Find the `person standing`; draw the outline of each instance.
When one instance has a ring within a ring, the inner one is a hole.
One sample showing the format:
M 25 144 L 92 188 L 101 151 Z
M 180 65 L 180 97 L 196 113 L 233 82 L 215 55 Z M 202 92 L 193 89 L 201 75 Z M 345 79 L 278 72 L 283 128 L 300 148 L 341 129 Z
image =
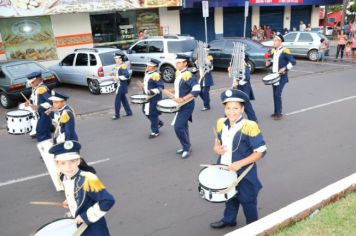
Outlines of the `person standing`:
M 225 208 L 222 219 L 209 225 L 216 230 L 228 226 L 235 226 L 238 212 L 241 204 L 246 219 L 246 223 L 249 224 L 258 220 L 257 197 L 262 185 L 257 175 L 257 169 L 256 162 L 262 158 L 265 154 L 267 149 L 264 139 L 257 123 L 243 118 L 244 106 L 245 102 L 248 98 L 245 93 L 234 89 L 228 89 L 221 94 L 221 100 L 224 106 L 225 114 L 225 118 L 218 119 L 216 128 L 218 136 L 215 142 L 214 148 L 214 152 L 219 155 L 218 164 L 227 165 L 230 170 L 237 172 L 237 176 L 247 173 L 237 186 L 237 193 L 225 203 Z
M 253 40 L 257 40 L 257 34 L 258 30 L 256 25 L 254 25 L 252 31 L 251 32 L 252 38 Z
M 323 37 L 320 41 L 321 43 L 319 49 L 319 60 L 322 64 L 324 62 L 325 58 L 325 53 L 327 49 L 328 46 L 326 41 Z
M 339 30 L 339 32 L 337 36 L 337 41 L 338 39 L 337 46 L 337 50 L 335 60 L 335 62 L 338 58 L 338 57 L 340 53 L 340 59 L 343 60 L 344 53 L 346 42 L 347 44 L 347 37 L 348 36 L 344 35 L 344 31 L 343 30 Z
M 192 121 L 192 115 L 195 105 L 194 97 L 198 96 L 200 92 L 200 86 L 196 78 L 187 68 L 188 62 L 190 57 L 182 54 L 177 54 L 176 61 L 176 70 L 177 68 L 175 83 L 174 81 L 175 98 L 174 100 L 179 104 L 185 103 L 176 114 L 172 122 L 176 135 L 180 142 L 182 148 L 177 150 L 176 154 L 182 155 L 182 159 L 188 158 L 192 150 L 190 141 L 188 121 Z
M 123 58 L 122 60 L 123 55 L 116 53 L 114 57 L 116 65 L 115 66 L 110 74 L 114 76 L 114 79 L 117 83 L 116 95 L 115 100 L 115 114 L 112 118 L 112 120 L 116 120 L 120 118 L 121 102 L 126 112 L 126 116 L 132 116 L 132 112 L 127 99 L 126 95 L 128 92 L 128 81 L 130 77 L 126 64 L 123 63 Z
M 205 111 L 210 110 L 210 87 L 214 85 L 214 83 L 212 73 L 213 63 L 212 65 L 213 59 L 214 58 L 210 55 L 207 56 L 206 61 L 207 66 L 209 69 L 209 71 L 198 81 L 201 87 L 200 93 L 199 95 L 203 101 L 203 106 L 202 111 Z M 205 50 L 209 50 L 208 48 Z
M 155 59 L 150 59 L 147 63 L 146 70 L 144 78 L 144 88 L 143 88 L 145 95 L 152 96 L 147 103 L 143 104 L 143 113 L 147 116 L 151 123 L 151 132 L 149 136 L 150 139 L 154 138 L 159 136 L 159 128 L 163 126 L 164 122 L 159 119 L 160 112 L 157 109 L 157 105 L 158 101 L 162 99 L 162 94 L 161 92 L 164 88 L 164 84 L 157 69 L 160 63 L 161 62 Z
M 296 63 L 295 58 L 290 54 L 290 50 L 282 46 L 282 42 L 284 42 L 284 37 L 277 33 L 273 40 L 274 47 L 271 51 L 272 61 L 266 60 L 266 67 L 272 66 L 272 73 L 280 73 L 280 78 L 279 82 L 272 84 L 273 89 L 274 109 L 274 113 L 270 116 L 275 120 L 280 120 L 283 118 L 282 109 L 282 92 L 284 87 L 288 81 L 288 70 L 291 70 Z
M 303 21 L 300 21 L 299 30 L 300 31 L 305 31 L 306 30 L 306 26 Z

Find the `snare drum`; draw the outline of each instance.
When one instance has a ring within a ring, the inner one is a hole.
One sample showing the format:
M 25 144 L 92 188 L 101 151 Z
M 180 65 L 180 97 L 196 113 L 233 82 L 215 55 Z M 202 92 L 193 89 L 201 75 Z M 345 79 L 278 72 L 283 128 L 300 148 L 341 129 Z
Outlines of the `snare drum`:
M 33 236 L 72 236 L 77 231 L 77 227 L 74 221 L 74 219 L 68 218 L 62 218 L 53 221 L 45 225 L 38 229 L 35 233 L 31 234 Z
M 271 85 L 280 81 L 280 74 L 278 73 L 271 73 L 273 74 L 269 74 L 264 77 L 263 76 L 263 80 L 262 78 L 264 84 L 267 85 Z
M 101 83 L 100 84 L 100 93 L 102 94 L 106 94 L 115 92 L 116 88 L 115 87 L 115 83 L 112 81 L 105 81 Z
M 7 124 L 7 129 L 9 134 L 15 134 L 17 135 L 29 133 L 32 129 L 31 122 L 32 114 L 30 111 L 26 110 L 16 110 L 8 112 L 7 112 L 6 116 Z
M 179 109 L 177 102 L 176 102 L 172 99 L 164 99 L 159 101 L 158 100 L 157 106 L 157 110 L 163 113 L 174 113 L 178 111 Z
M 210 202 L 214 202 L 216 203 L 221 202 L 225 202 L 234 196 L 237 192 L 236 188 L 232 188 L 231 190 L 226 193 L 220 193 L 219 191 L 227 189 L 237 178 L 236 172 L 223 168 L 216 166 L 206 167 L 201 170 L 198 177 L 199 185 L 198 189 L 201 196 L 203 198 Z
M 136 95 L 132 95 L 130 96 L 131 102 L 131 103 L 136 104 L 143 104 L 148 102 L 148 95 L 144 94 L 134 94 Z

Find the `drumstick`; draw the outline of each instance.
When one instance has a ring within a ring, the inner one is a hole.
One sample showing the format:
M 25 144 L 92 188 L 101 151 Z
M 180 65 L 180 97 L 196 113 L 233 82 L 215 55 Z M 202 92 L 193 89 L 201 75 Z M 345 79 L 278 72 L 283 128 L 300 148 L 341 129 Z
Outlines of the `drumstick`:
M 175 98 L 175 95 L 172 93 L 167 89 L 163 89 L 162 92 L 163 94 L 171 98 Z
M 35 205 L 40 205 L 55 206 L 63 206 L 63 203 L 61 202 L 56 202 L 40 201 L 33 201 L 31 202 L 30 203 L 30 204 Z
M 82 223 L 78 229 L 74 232 L 73 236 L 78 236 L 82 235 L 82 234 L 86 229 L 88 226 L 87 224 L 83 223 Z
M 216 129 L 213 127 L 213 131 L 215 139 L 218 143 L 219 144 L 221 144 L 219 139 L 218 136 Z
M 192 97 L 188 99 L 183 102 L 178 104 L 177 107 L 180 107 L 186 104 L 194 99 L 194 97 Z
M 26 102 L 30 103 L 30 102 L 25 95 L 21 92 L 20 93 L 25 100 Z

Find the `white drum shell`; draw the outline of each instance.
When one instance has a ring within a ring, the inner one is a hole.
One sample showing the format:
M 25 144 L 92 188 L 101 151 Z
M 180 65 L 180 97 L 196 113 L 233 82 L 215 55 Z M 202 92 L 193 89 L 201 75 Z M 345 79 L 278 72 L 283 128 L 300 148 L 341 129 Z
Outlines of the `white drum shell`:
M 237 178 L 237 173 L 223 168 L 215 167 L 209 167 L 201 170 L 198 177 L 199 185 L 199 192 L 202 198 L 210 202 L 218 203 L 221 202 L 225 202 L 234 196 L 237 192 L 236 188 L 232 188 L 231 190 L 226 193 L 219 192 L 228 188 Z
M 106 94 L 115 92 L 116 89 L 115 86 L 114 82 L 110 81 L 107 81 L 100 83 L 100 93 L 102 94 Z
M 264 84 L 267 85 L 271 85 L 280 81 L 280 75 L 278 73 L 275 73 L 267 75 L 262 79 Z
M 31 123 L 32 114 L 30 111 L 24 110 L 17 110 L 13 111 L 7 112 L 6 116 L 7 124 L 7 129 L 9 134 L 14 134 L 18 135 L 25 134 L 31 132 L 32 128 Z
M 51 222 L 43 226 L 34 233 L 33 236 L 71 236 L 76 232 L 77 228 L 76 224 L 75 224 L 73 219 L 67 218 L 61 218 L 63 219 L 58 219 Z
M 172 99 L 164 99 L 159 101 L 158 100 L 157 106 L 157 110 L 163 113 L 174 113 L 179 111 L 179 107 L 177 106 L 178 104 Z
M 144 104 L 148 102 L 148 95 L 144 94 L 134 94 L 136 95 L 132 95 L 130 96 L 131 102 L 131 103 L 136 104 Z

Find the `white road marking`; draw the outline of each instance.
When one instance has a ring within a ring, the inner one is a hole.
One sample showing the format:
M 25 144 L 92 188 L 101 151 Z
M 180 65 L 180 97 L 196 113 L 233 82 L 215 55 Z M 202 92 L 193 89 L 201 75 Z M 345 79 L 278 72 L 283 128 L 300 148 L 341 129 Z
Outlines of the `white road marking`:
M 326 103 L 325 103 L 310 107 L 295 111 L 285 114 L 288 115 L 286 116 L 293 115 L 304 112 L 320 108 L 326 106 L 331 105 L 337 103 L 343 102 L 351 99 L 355 99 L 356 98 L 356 94 L 355 96 L 352 96 L 336 100 Z
M 0 187 L 6 186 L 9 185 L 23 182 L 35 179 L 46 176 L 47 176 L 50 174 L 47 172 L 39 174 L 30 176 L 29 176 L 16 179 L 10 180 L 4 182 L 0 182 Z M 103 159 L 87 163 L 90 165 L 93 165 L 108 161 L 111 159 L 109 158 L 105 159 Z

